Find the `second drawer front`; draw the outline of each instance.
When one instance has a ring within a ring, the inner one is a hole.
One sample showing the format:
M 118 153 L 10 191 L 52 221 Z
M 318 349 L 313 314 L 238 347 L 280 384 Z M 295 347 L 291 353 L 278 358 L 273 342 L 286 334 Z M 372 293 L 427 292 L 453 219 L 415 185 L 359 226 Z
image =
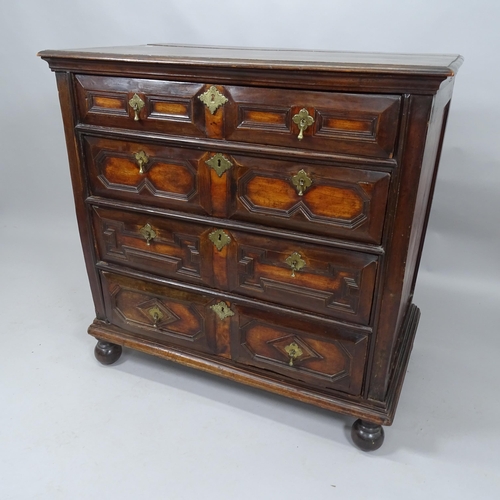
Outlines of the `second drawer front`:
M 207 151 L 89 136 L 84 135 L 83 142 L 88 163 L 91 190 L 94 195 L 204 215 L 212 215 L 304 232 L 343 238 L 369 243 L 380 244 L 382 237 L 390 178 L 390 173 L 343 166 L 320 165 L 304 162 L 257 158 L 250 156 L 224 154 Z M 217 159 L 227 170 L 217 170 Z
M 82 140 L 87 160 L 92 194 L 121 200 L 196 213 L 211 214 L 210 185 L 208 170 L 205 165 L 200 169 L 204 153 L 190 149 L 170 147 L 157 144 L 136 142 L 91 136 L 83 136 Z
M 389 173 L 373 171 L 365 169 L 331 166 L 322 166 L 301 162 L 274 160 L 265 160 L 250 157 L 234 156 L 237 167 L 234 172 L 234 178 L 236 197 L 232 218 L 285 228 L 297 231 L 350 239 L 370 243 L 381 243 L 389 186 L 391 177 Z

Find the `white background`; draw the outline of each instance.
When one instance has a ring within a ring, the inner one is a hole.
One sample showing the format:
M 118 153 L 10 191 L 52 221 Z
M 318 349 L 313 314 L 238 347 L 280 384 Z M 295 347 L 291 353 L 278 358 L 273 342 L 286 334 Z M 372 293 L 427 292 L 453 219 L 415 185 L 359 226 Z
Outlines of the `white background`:
M 498 50 L 500 46 L 500 5 L 497 1 L 475 0 L 225 1 L 17 0 L 1 4 L 0 127 L 0 315 L 0 499 L 172 498 L 300 499 L 457 498 L 495 499 L 500 497 L 499 417 L 499 333 L 497 312 L 500 307 L 500 137 L 498 127 L 500 114 Z M 115 366 L 103 368 L 92 358 L 94 340 L 85 334 L 93 313 L 77 232 L 55 79 L 44 62 L 35 57 L 38 50 L 151 43 L 157 42 L 388 52 L 460 53 L 466 57 L 456 82 L 433 207 L 415 299 L 422 310 L 422 318 L 394 426 L 386 429 L 386 442 L 379 451 L 366 456 L 347 441 L 351 419 L 240 386 L 137 353 L 126 352 Z

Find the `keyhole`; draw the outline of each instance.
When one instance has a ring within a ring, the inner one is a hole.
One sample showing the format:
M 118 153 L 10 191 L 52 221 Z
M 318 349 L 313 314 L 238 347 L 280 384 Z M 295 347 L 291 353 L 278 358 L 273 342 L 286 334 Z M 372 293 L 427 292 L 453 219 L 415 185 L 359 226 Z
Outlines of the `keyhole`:
M 213 94 L 211 94 L 211 102 L 214 102 L 215 98 L 215 95 Z
M 218 159 L 218 167 L 221 167 L 221 161 L 222 160 Z

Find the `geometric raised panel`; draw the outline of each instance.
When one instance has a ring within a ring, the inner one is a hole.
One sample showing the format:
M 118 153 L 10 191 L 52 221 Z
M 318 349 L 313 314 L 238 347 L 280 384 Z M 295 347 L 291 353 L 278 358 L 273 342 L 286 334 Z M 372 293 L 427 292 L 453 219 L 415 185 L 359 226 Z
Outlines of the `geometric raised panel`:
M 85 153 L 89 161 L 89 172 L 91 192 L 96 195 L 165 208 L 180 209 L 195 213 L 210 214 L 211 202 L 207 193 L 211 189 L 206 176 L 199 174 L 201 159 L 205 153 L 195 149 L 172 147 L 152 143 L 128 142 L 124 140 L 89 136 L 84 136 Z M 147 161 L 138 161 L 135 155 L 141 151 L 147 157 Z
M 326 179 L 319 180 L 301 196 L 288 177 L 283 175 L 279 176 L 260 173 L 252 171 L 240 179 L 240 187 L 242 192 L 241 201 L 250 211 L 263 213 L 276 216 L 289 218 L 300 211 L 309 221 L 342 226 L 353 230 L 365 221 L 370 208 L 369 204 L 370 200 L 365 191 L 356 185 L 351 185 Z
M 200 254 L 200 238 L 206 227 L 193 224 L 188 227 L 177 221 L 155 217 L 146 217 L 142 214 L 137 214 L 99 207 L 93 207 L 95 232 L 99 250 L 99 259 L 155 273 L 161 276 L 172 277 L 183 280 L 187 279 L 191 281 L 202 282 L 211 286 L 210 274 L 201 270 L 209 268 L 211 264 L 207 258 L 202 261 Z M 148 220 L 157 234 L 152 243 L 148 246 L 146 241 L 140 230 Z
M 270 242 L 258 236 L 233 231 L 237 247 L 235 272 L 232 278 L 231 290 L 240 294 L 317 313 L 344 319 L 354 323 L 368 324 L 370 317 L 378 258 L 375 256 L 357 252 L 351 252 L 283 241 Z M 295 269 L 295 277 L 286 259 L 293 255 L 292 248 L 307 264 L 299 270 Z
M 312 335 L 293 328 L 268 322 L 263 319 L 246 318 L 240 317 L 238 361 L 280 373 L 288 377 L 304 381 L 315 386 L 335 388 L 358 394 L 362 378 L 363 368 L 366 351 L 366 338 L 349 338 L 341 339 L 330 336 L 325 337 L 314 334 L 314 329 L 311 324 Z
M 86 123 L 101 126 L 155 131 L 162 133 L 180 135 L 188 135 L 196 137 L 205 136 L 204 124 L 200 120 L 199 114 L 196 110 L 199 102 L 196 97 L 202 88 L 201 84 L 160 80 L 125 78 L 82 74 L 75 76 L 77 107 L 78 106 L 81 120 Z M 134 121 L 135 113 L 129 104 L 129 100 L 135 95 L 139 95 L 144 109 L 140 110 L 140 119 Z
M 167 297 L 162 297 L 140 290 L 117 284 L 111 291 L 113 312 L 120 318 L 122 323 L 136 326 L 140 328 L 147 328 L 159 333 L 176 336 L 192 342 L 204 335 L 203 327 L 204 323 L 203 319 L 190 302 L 182 300 L 177 300 Z
M 101 150 L 95 160 L 97 168 L 100 173 L 98 177 L 104 186 L 108 189 L 122 190 L 130 192 L 139 193 L 143 190 L 147 190 L 154 196 L 177 199 L 187 201 L 191 199 L 196 192 L 196 173 L 187 161 L 174 161 L 163 158 L 149 158 L 147 172 L 139 172 L 134 156 L 113 151 Z
M 232 106 L 227 108 L 225 117 L 226 139 L 230 140 L 330 152 L 340 154 L 386 158 L 392 158 L 398 126 L 401 97 L 397 95 L 384 95 L 356 94 L 298 90 L 268 89 L 234 86 L 226 86 L 225 91 L 231 94 Z M 299 127 L 293 121 L 293 117 L 300 113 L 301 109 L 306 109 L 315 118 L 305 132 L 303 140 L 298 141 Z
M 234 174 L 237 200 L 234 212 L 229 216 L 233 218 L 303 232 L 344 237 L 371 243 L 380 243 L 384 224 L 389 185 L 391 177 L 390 173 L 359 169 L 300 164 L 295 162 L 268 160 L 264 163 L 249 157 L 237 157 L 238 165 Z M 303 180 L 304 185 L 300 185 L 297 172 L 304 171 L 312 183 L 306 187 L 307 180 Z M 297 179 L 298 187 L 293 183 Z
M 294 360 L 294 363 L 303 362 L 309 359 L 314 358 L 320 359 L 323 357 L 316 352 L 308 345 L 306 341 L 294 334 L 267 341 L 268 344 L 271 345 L 281 353 L 283 357 L 283 359 L 289 362 L 290 354 L 289 346 L 294 344 L 298 346 L 297 350 L 299 354 Z
M 142 303 L 137 306 L 148 320 L 152 322 L 155 327 L 161 328 L 176 321 L 180 320 L 179 316 L 169 309 L 160 301 L 156 298 L 153 298 Z M 157 318 L 155 321 L 155 317 Z

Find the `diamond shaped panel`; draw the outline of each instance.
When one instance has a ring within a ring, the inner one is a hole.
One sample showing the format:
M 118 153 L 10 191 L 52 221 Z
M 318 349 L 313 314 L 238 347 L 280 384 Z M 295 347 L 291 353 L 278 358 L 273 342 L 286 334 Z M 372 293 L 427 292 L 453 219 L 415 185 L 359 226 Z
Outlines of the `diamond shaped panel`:
M 289 360 L 290 358 L 289 354 L 286 349 L 290 344 L 295 343 L 299 347 L 302 352 L 301 356 L 296 356 L 295 361 L 303 362 L 308 359 L 316 358 L 317 359 L 322 359 L 322 356 L 309 346 L 306 342 L 296 335 L 288 335 L 288 336 L 268 341 L 267 343 L 272 346 L 281 353 L 285 360 Z
M 148 320 L 148 323 L 155 324 L 155 314 L 153 313 L 160 311 L 161 315 L 162 315 L 160 319 L 156 321 L 156 326 L 165 326 L 172 323 L 176 322 L 181 318 L 165 306 L 162 302 L 157 299 L 152 299 L 137 305 L 138 308 Z

